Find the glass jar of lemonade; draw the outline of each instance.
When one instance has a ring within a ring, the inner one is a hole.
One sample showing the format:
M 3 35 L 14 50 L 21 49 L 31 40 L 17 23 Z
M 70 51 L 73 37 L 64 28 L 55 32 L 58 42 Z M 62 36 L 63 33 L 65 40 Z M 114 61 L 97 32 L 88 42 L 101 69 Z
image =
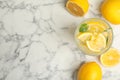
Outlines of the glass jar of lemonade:
M 103 20 L 96 18 L 90 18 L 92 19 L 88 19 L 82 22 L 81 23 L 77 28 L 75 32 L 75 39 L 77 43 L 77 44 L 82 52 L 89 55 L 99 55 L 107 51 L 110 47 L 112 43 L 113 36 L 113 32 L 112 29 L 109 24 L 108 24 Z

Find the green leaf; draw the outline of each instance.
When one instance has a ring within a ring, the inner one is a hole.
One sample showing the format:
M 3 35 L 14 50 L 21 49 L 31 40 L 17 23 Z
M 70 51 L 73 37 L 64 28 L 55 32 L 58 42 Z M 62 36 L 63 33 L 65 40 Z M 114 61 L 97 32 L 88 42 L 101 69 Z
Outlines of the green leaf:
M 80 25 L 79 32 L 86 32 L 88 29 L 88 25 L 85 23 L 84 23 Z

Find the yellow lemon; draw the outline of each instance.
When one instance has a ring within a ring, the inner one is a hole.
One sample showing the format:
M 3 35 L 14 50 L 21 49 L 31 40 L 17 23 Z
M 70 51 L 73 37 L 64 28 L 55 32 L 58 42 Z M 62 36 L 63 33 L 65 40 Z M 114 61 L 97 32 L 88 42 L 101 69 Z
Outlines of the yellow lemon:
M 95 62 L 86 62 L 88 63 L 84 63 L 80 68 L 78 72 L 77 79 L 78 80 L 102 80 L 102 71 L 100 66 Z
M 106 47 L 106 39 L 103 34 L 99 34 L 97 35 L 92 37 L 91 40 L 87 41 L 87 45 L 90 50 L 95 52 L 99 52 Z
M 92 37 L 92 33 L 86 32 L 84 33 L 82 33 L 78 34 L 77 38 L 81 41 L 83 42 L 87 42 L 85 41 L 88 40 Z
M 101 62 L 104 66 L 108 66 L 108 67 L 117 65 L 120 61 L 120 52 L 116 49 L 112 48 L 110 49 L 105 53 L 100 56 L 100 60 Z
M 68 0 L 66 4 L 66 7 L 68 11 L 72 14 L 76 16 L 82 16 L 86 13 L 87 13 L 89 6 L 88 0 Z
M 101 6 L 101 12 L 104 18 L 105 18 L 109 21 L 114 24 L 120 24 L 120 0 L 104 0 L 104 1 Z

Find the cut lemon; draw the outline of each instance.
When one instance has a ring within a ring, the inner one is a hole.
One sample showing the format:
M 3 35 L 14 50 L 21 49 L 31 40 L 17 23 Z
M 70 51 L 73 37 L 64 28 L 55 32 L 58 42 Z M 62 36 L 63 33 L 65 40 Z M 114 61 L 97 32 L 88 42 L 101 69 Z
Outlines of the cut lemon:
M 87 40 L 88 40 L 92 37 L 92 33 L 86 32 L 84 33 L 78 34 L 77 38 L 81 41 L 84 42 Z
M 100 60 L 103 65 L 106 66 L 110 67 L 113 66 L 117 65 L 120 61 L 120 52 L 116 49 L 112 48 L 110 49 L 105 53 L 100 56 Z
M 106 39 L 103 34 L 97 34 L 99 35 L 92 36 L 91 40 L 86 42 L 87 43 L 87 47 L 92 51 L 97 52 L 99 52 L 106 47 Z
M 83 16 L 88 10 L 89 5 L 88 0 L 68 0 L 67 4 L 66 2 L 66 7 L 68 11 L 72 14 L 76 16 Z

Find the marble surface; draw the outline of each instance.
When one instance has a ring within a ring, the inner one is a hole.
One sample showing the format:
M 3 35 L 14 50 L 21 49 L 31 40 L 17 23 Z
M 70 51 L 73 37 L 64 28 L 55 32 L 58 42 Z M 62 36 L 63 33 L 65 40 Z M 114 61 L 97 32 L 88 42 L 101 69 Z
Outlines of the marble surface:
M 0 0 L 0 80 L 74 80 L 74 76 L 75 72 L 83 61 L 96 61 L 100 64 L 103 71 L 103 80 L 120 80 L 120 68 L 119 70 L 120 65 L 110 68 L 106 68 L 99 63 L 96 57 L 88 56 L 81 53 L 81 52 L 76 45 L 74 39 L 74 32 L 76 27 L 81 21 L 86 19 L 89 18 L 103 18 L 100 13 L 99 10 L 99 5 L 101 4 L 102 0 L 89 0 L 90 6 L 88 13 L 83 17 L 77 17 L 73 16 L 70 14 L 68 12 L 65 8 L 65 4 L 67 0 Z M 114 40 L 112 46 L 112 47 L 116 48 L 120 50 L 120 29 L 119 25 L 110 25 L 113 27 L 114 35 Z

